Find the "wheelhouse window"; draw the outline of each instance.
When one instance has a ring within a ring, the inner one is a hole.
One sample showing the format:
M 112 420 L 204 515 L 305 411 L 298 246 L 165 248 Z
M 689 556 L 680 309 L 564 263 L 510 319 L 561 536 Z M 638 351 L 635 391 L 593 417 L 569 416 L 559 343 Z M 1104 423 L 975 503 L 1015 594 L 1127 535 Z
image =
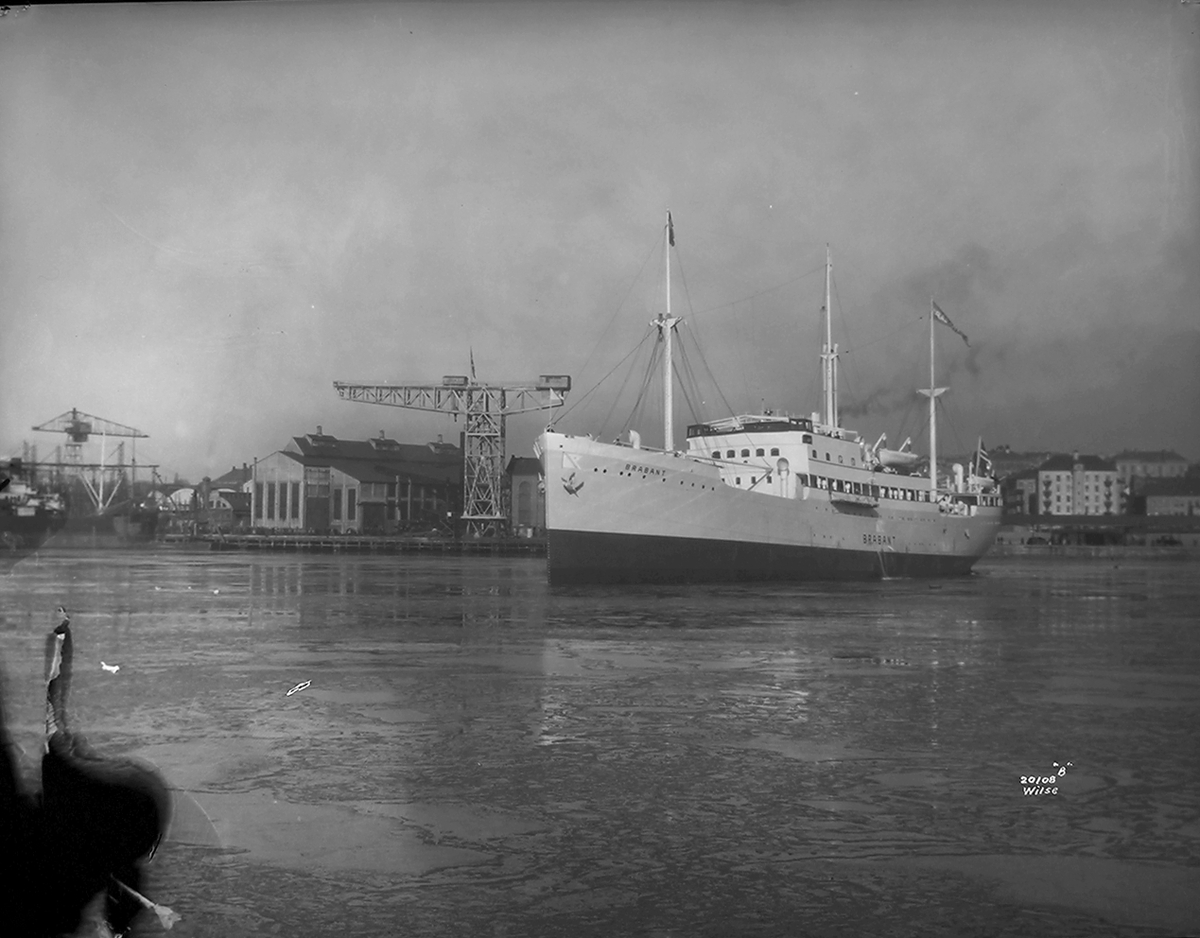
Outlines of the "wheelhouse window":
M 760 448 L 756 449 L 756 456 L 757 456 L 761 457 L 765 455 L 765 452 L 763 448 Z
M 741 451 L 741 455 L 743 458 L 748 457 L 750 456 L 750 452 L 749 449 L 742 449 Z
M 780 452 L 779 447 L 772 447 L 770 453 L 771 456 L 779 456 Z

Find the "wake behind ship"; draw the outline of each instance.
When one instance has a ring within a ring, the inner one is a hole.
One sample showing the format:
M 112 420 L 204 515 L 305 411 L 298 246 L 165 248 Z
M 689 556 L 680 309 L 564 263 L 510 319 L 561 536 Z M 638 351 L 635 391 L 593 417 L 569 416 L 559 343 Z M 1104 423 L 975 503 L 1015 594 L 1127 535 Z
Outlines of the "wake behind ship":
M 671 339 L 678 320 L 669 314 L 669 267 L 667 311 L 655 321 L 663 347 L 664 449 L 651 449 L 633 432 L 629 442 L 608 443 L 547 428 L 537 444 L 545 488 L 549 578 L 552 583 L 673 582 L 760 580 L 866 579 L 966 574 L 991 546 L 1000 524 L 1001 500 L 981 443 L 969 466 L 954 465 L 951 477 L 937 476 L 935 399 L 947 389 L 935 387 L 933 354 L 935 321 L 960 332 L 934 302 L 930 310 L 930 388 L 921 390 L 930 400 L 930 452 L 924 460 L 905 446 L 893 451 L 841 426 L 837 414 L 837 348 L 832 343 L 830 319 L 831 263 L 827 256 L 822 410 L 807 417 L 747 414 L 688 426 L 686 450 L 675 450 L 671 422 Z M 664 246 L 675 243 L 669 215 Z

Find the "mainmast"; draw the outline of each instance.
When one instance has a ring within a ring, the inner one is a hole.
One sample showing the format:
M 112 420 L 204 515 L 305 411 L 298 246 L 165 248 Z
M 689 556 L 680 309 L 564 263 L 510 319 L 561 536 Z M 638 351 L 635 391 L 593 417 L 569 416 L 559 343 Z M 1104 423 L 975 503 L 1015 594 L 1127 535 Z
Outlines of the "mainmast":
M 918 389 L 919 393 L 926 395 L 929 399 L 929 423 L 930 443 L 929 464 L 930 490 L 935 501 L 937 494 L 937 453 L 936 398 L 946 392 L 949 388 L 935 386 L 935 369 L 934 302 L 931 297 L 930 319 L 930 384 L 928 389 Z
M 837 427 L 838 423 L 836 363 L 837 359 L 837 349 L 832 342 L 831 315 L 831 277 L 832 267 L 830 250 L 827 244 L 826 275 L 826 289 L 825 304 L 823 309 L 824 317 L 825 336 L 822 353 L 823 401 L 822 421 L 829 427 Z
M 664 256 L 666 291 L 666 310 L 652 323 L 657 326 L 664 343 L 663 368 L 664 430 L 664 450 L 670 452 L 674 450 L 673 429 L 673 388 L 672 335 L 674 328 L 682 320 L 671 316 L 670 307 L 670 248 L 674 246 L 673 223 L 668 210 L 664 238 Z

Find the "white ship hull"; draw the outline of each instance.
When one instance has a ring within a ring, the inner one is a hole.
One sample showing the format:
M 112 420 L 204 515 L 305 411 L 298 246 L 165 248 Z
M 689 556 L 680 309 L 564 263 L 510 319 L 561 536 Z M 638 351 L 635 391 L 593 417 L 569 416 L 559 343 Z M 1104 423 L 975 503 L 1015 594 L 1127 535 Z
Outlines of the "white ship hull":
M 928 479 L 875 471 L 835 454 L 827 468 L 807 460 L 812 437 L 781 433 L 771 439 L 793 455 L 791 473 L 783 459 L 712 460 L 695 452 L 665 453 L 546 431 L 540 439 L 547 516 L 549 577 L 552 583 L 848 579 L 966 574 L 992 544 L 1000 523 L 999 499 L 995 495 L 930 493 Z M 710 444 L 724 446 L 733 436 Z

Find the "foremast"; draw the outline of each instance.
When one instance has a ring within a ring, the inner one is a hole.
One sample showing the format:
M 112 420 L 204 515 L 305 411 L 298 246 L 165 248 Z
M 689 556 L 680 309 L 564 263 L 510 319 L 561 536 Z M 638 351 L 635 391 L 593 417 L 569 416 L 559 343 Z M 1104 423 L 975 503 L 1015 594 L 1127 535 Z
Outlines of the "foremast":
M 664 344 L 662 377 L 664 410 L 664 451 L 674 452 L 673 415 L 673 381 L 672 340 L 674 329 L 682 319 L 671 316 L 670 248 L 674 246 L 673 225 L 670 212 L 668 209 L 664 237 L 664 259 L 666 292 L 665 311 L 651 323 L 658 328 L 660 337 Z

